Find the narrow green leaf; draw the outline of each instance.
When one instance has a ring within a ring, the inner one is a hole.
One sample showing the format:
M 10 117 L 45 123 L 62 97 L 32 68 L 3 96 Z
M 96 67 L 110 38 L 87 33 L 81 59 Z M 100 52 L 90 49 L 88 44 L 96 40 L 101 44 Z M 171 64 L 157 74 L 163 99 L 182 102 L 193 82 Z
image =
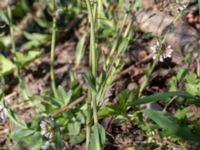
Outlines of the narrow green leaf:
M 90 88 L 96 92 L 97 91 L 96 88 L 96 80 L 90 71 L 88 71 L 84 74 L 84 78 L 86 82 L 89 86 Z
M 141 98 L 135 101 L 132 105 L 133 106 L 135 106 L 148 103 L 153 102 L 155 102 L 161 100 L 167 100 L 168 98 L 176 96 L 190 99 L 196 99 L 196 97 L 195 97 L 190 94 L 186 92 L 167 92 L 163 93 L 160 93 L 144 97 L 145 98 Z
M 9 24 L 9 20 L 7 15 L 6 14 L 1 8 L 0 10 L 0 18 L 8 25 Z
M 20 127 L 26 129 L 27 127 L 27 125 L 19 119 L 13 111 L 8 108 L 6 108 L 6 110 L 7 114 L 11 121 Z
M 123 38 L 121 43 L 120 44 L 118 49 L 119 53 L 124 53 L 127 48 L 129 41 L 127 38 Z
M 26 100 L 28 100 L 31 95 L 29 91 L 28 87 L 24 81 L 25 80 L 19 79 L 20 84 L 20 88 L 22 91 L 23 98 Z
M 163 129 L 167 131 L 171 134 L 186 140 L 191 140 L 195 141 L 200 142 L 200 136 L 194 134 L 190 131 L 188 127 L 183 127 L 177 124 L 174 120 L 176 120 L 176 118 L 170 115 L 168 115 L 162 112 L 150 109 L 146 109 L 141 111 L 145 113 L 155 122 Z
M 88 33 L 85 33 L 80 40 L 77 45 L 76 50 L 76 57 L 75 57 L 76 59 L 75 64 L 76 62 L 76 67 L 79 65 L 81 60 L 84 55 L 85 49 L 85 42 L 87 34 Z

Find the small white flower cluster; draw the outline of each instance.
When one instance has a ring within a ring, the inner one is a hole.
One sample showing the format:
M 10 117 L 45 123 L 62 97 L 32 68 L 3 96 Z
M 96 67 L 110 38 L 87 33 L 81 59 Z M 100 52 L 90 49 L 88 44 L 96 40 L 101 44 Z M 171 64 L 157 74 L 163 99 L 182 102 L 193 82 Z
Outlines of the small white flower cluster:
M 7 112 L 6 108 L 4 108 L 6 107 L 1 104 L 0 105 L 0 123 L 5 123 L 6 122 L 8 117 L 6 112 Z
M 50 125 L 50 121 L 54 121 L 53 118 L 49 117 L 44 119 L 40 122 L 41 131 L 41 135 L 45 136 L 47 139 L 52 139 L 53 137 L 53 132 L 52 128 L 53 128 L 51 124 Z
M 150 47 L 152 51 L 153 55 L 153 59 L 157 59 L 155 58 L 159 57 L 159 61 L 162 62 L 165 60 L 163 59 L 170 58 L 172 57 L 173 49 L 172 50 L 171 45 L 167 45 L 165 42 L 161 42 L 157 41 L 156 43 L 157 44 Z
M 52 117 L 45 117 L 40 123 L 41 132 L 40 132 L 42 136 L 44 136 L 47 140 L 43 146 L 42 147 L 43 150 L 47 150 L 51 144 L 53 144 L 52 140 L 53 140 L 54 129 L 54 125 L 53 125 L 55 121 Z

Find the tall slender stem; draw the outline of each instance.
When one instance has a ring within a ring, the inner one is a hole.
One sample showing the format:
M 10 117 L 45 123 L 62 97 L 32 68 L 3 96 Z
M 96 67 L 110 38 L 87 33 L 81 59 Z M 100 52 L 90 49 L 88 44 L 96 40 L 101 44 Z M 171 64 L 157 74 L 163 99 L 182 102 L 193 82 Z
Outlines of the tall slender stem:
M 94 77 L 96 77 L 96 73 L 97 69 L 96 70 L 97 62 L 96 52 L 95 45 L 95 30 L 94 21 L 94 17 L 92 13 L 92 11 L 91 2 L 88 0 L 86 0 L 86 1 L 88 12 L 90 24 L 90 66 L 92 69 L 92 73 Z
M 94 20 L 96 17 L 96 6 L 95 9 L 94 7 L 95 11 L 93 15 L 93 13 L 92 9 L 91 2 L 90 0 L 86 0 L 86 2 L 88 13 L 88 17 L 90 24 L 90 45 L 89 60 L 89 64 L 92 71 L 92 75 L 96 78 L 97 74 L 97 56 L 95 46 L 95 25 Z M 88 90 L 88 96 L 86 104 L 87 104 L 87 120 L 86 137 L 86 149 L 90 148 L 89 147 L 90 140 L 91 126 L 91 107 L 93 111 L 93 114 L 94 124 L 98 123 L 97 113 L 96 98 L 95 94 L 90 87 Z
M 11 44 L 11 51 L 14 56 L 14 61 L 16 64 L 16 75 L 18 79 L 20 87 L 20 89 L 23 85 L 23 82 L 21 77 L 20 76 L 20 66 L 18 64 L 16 56 L 16 47 L 15 43 L 14 30 L 13 19 L 11 10 L 10 5 L 10 0 L 8 0 L 7 13 L 8 11 L 9 25 L 10 34 Z M 23 95 L 24 97 L 24 99 L 28 99 L 28 97 Z
M 51 58 L 50 62 L 51 60 L 50 65 L 50 72 L 51 82 L 51 86 L 53 93 L 55 97 L 59 97 L 58 96 L 56 88 L 55 77 L 54 70 L 55 56 L 55 52 L 56 36 L 56 27 L 57 29 L 56 24 L 56 7 L 55 0 L 53 0 L 53 17 L 52 30 L 52 34 L 51 49 L 51 56 L 50 60 Z

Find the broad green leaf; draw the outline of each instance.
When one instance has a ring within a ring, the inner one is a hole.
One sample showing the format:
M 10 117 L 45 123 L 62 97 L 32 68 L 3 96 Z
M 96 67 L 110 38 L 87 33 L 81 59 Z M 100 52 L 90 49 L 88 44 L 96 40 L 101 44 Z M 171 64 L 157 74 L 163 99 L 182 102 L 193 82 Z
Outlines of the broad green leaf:
M 89 145 L 89 150 L 101 150 L 103 146 L 103 143 L 104 145 L 106 139 L 105 136 L 105 129 L 98 123 L 96 124 L 92 127 L 92 132 L 90 136 L 91 136 L 90 139 L 91 139 Z
M 32 96 L 28 98 L 31 99 L 34 105 L 34 107 L 35 107 L 37 112 L 41 112 L 40 113 L 45 111 L 45 107 L 42 103 L 42 101 L 44 98 L 38 95 L 30 95 Z
M 21 150 L 23 147 L 25 150 L 28 146 L 30 150 L 39 150 L 43 144 L 43 141 L 40 133 L 27 128 L 28 129 L 24 129 L 18 128 L 20 129 L 16 129 L 13 131 L 12 138 L 13 139 L 16 141 L 17 141 L 17 143 Z
M 148 103 L 153 102 L 155 102 L 161 100 L 167 100 L 168 98 L 176 96 L 190 99 L 195 99 L 197 98 L 192 95 L 186 92 L 166 92 L 164 93 L 160 93 L 144 97 L 145 98 L 141 98 L 135 101 L 132 105 L 133 106 L 135 106 Z
M 11 40 L 10 36 L 4 36 L 0 38 L 0 41 L 4 47 L 9 46 L 7 45 L 11 44 Z
M 23 33 L 26 38 L 27 39 L 31 41 L 35 40 L 36 41 L 41 41 L 39 42 L 43 43 L 49 40 L 49 36 L 45 34 L 35 33 L 29 33 L 24 31 Z
M 189 111 L 189 107 L 187 107 L 181 110 L 179 110 L 175 113 L 175 117 L 180 120 L 180 119 L 184 119 Z
M 26 128 L 15 128 L 14 130 L 13 128 L 12 134 L 13 138 L 18 141 L 28 137 L 29 136 L 33 135 L 36 131 L 32 129 Z
M 59 100 L 62 104 L 62 106 L 67 105 L 69 103 L 72 96 L 72 91 L 69 91 L 67 94 L 66 92 L 62 86 L 58 86 L 57 91 L 58 95 L 59 99 L 58 97 Z
M 14 72 L 14 71 L 16 68 L 16 66 L 9 60 L 2 55 L 0 55 L 0 76 L 3 76 L 8 74 Z
M 35 21 L 39 26 L 43 28 L 50 29 L 51 28 L 51 24 L 44 18 L 39 18 L 38 17 L 34 18 Z
M 70 123 L 68 123 L 67 127 L 70 135 L 76 135 L 80 133 L 81 125 L 77 120 L 76 122 Z
M 77 144 L 83 142 L 85 139 L 85 134 L 84 134 L 80 132 L 79 134 L 74 136 L 70 137 L 70 143 L 74 145 L 75 144 Z
M 36 59 L 40 56 L 41 56 L 42 52 L 41 54 L 41 51 L 33 50 L 34 51 L 23 52 L 25 53 L 20 52 L 16 52 L 16 60 L 19 66 L 22 67 L 28 64 Z
M 30 50 L 37 49 L 44 43 L 39 42 L 41 41 L 31 40 L 33 41 L 29 41 L 23 44 L 20 50 L 21 51 L 29 51 Z
M 197 76 L 195 73 L 189 73 L 189 74 L 185 76 L 185 79 L 188 83 L 193 84 L 197 84 L 198 83 Z
M 189 129 L 188 127 L 183 127 L 178 124 L 175 122 L 176 118 L 170 115 L 167 115 L 167 114 L 160 111 L 158 111 L 150 109 L 146 109 L 141 111 L 147 114 L 145 115 L 147 115 L 155 122 L 164 130 L 165 130 L 171 134 L 186 140 L 191 140 L 195 141 L 200 142 L 200 136 L 198 135 L 193 134 Z
M 198 87 L 199 89 L 198 85 L 194 84 L 187 83 L 186 85 L 185 83 L 186 90 L 187 92 L 195 96 L 197 93 L 198 95 Z

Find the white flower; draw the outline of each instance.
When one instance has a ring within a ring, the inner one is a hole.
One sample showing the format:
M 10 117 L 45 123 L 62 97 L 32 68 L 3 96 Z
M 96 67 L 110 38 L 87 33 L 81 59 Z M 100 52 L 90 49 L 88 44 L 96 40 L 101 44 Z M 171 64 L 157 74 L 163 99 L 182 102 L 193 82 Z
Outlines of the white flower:
M 0 105 L 0 123 L 5 123 L 8 117 L 6 112 L 7 112 L 6 108 L 4 106 Z
M 54 122 L 54 119 L 51 117 L 47 117 L 43 119 L 40 123 L 41 133 L 40 131 L 41 135 L 42 135 L 46 137 L 48 139 L 53 139 L 54 126 L 53 125 L 51 122 Z
M 164 61 L 164 59 L 173 57 L 172 56 L 173 50 L 171 46 L 172 45 L 167 45 L 166 43 L 162 41 L 162 42 L 157 41 L 156 44 L 156 45 L 151 46 L 150 49 L 152 50 L 153 58 L 153 59 L 157 59 L 155 58 L 159 57 L 159 61 L 162 62 Z

